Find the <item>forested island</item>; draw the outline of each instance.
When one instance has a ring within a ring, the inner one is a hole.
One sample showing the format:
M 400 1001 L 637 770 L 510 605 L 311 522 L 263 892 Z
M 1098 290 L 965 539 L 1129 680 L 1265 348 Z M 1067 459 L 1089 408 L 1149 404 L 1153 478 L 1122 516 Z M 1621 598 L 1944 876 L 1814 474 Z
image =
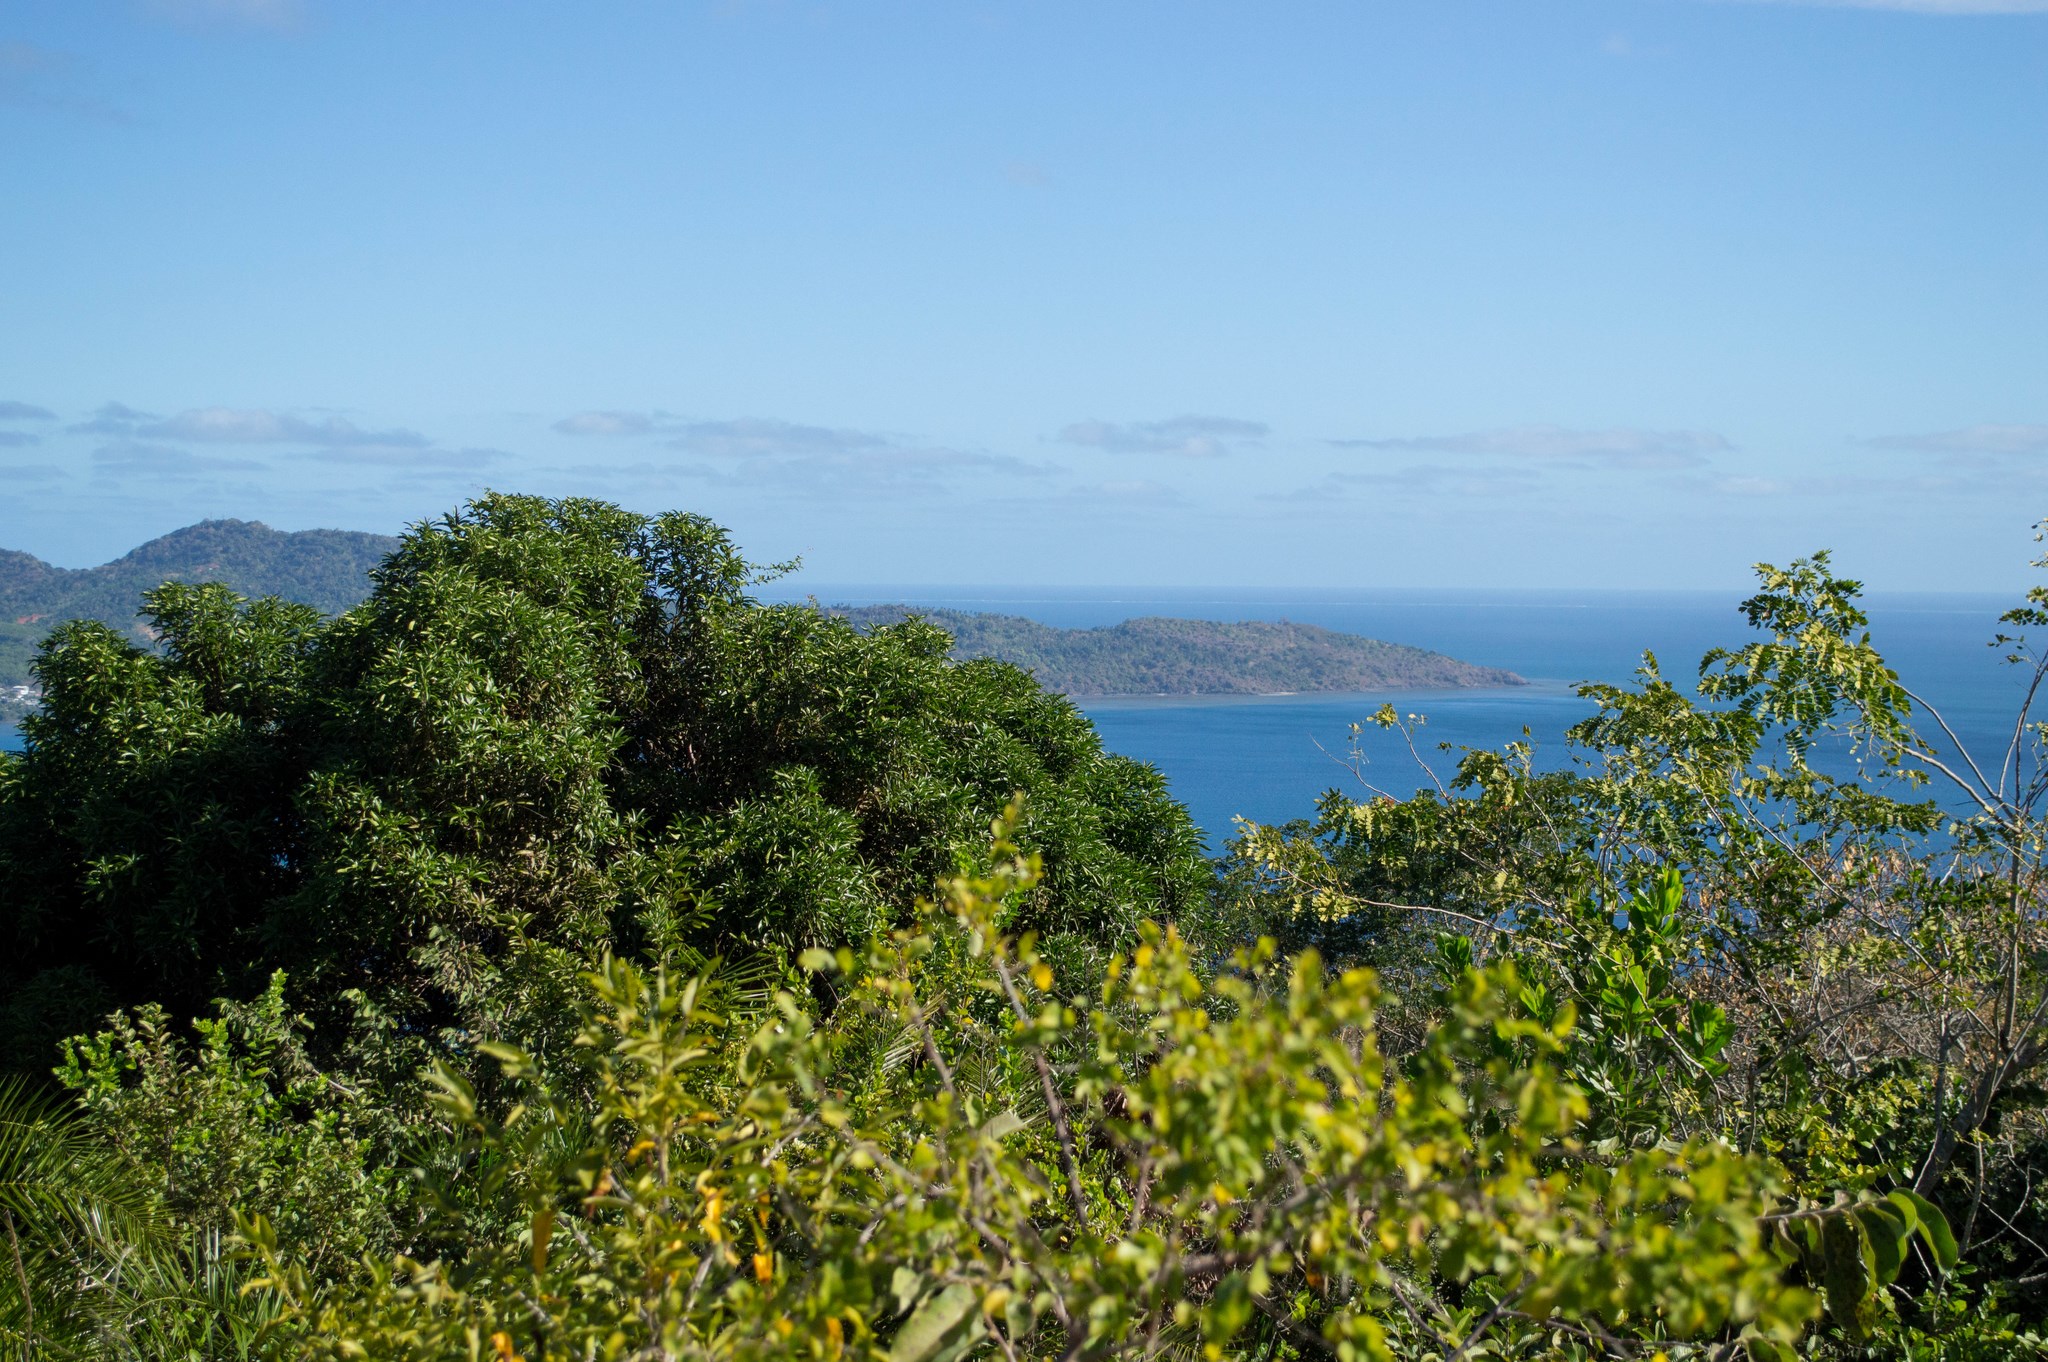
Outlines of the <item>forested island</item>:
M 1513 672 L 1470 664 L 1435 652 L 1287 621 L 1224 622 L 1156 617 L 1137 618 L 1104 628 L 1066 629 L 1011 615 L 903 605 L 829 606 L 830 611 L 865 629 L 918 617 L 945 630 L 953 639 L 951 654 L 956 660 L 996 659 L 1022 667 L 1047 689 L 1073 696 L 1267 694 L 1526 685 Z
M 2048 1228 L 2048 788 L 2038 727 L 1962 770 L 1943 761 L 1825 554 L 1770 568 L 1743 610 L 1757 632 L 1678 674 L 1579 688 L 1592 707 L 1560 764 L 1514 748 L 1464 752 L 1445 783 L 1345 796 L 1208 849 L 1157 771 L 1108 751 L 1077 706 L 1008 661 L 950 658 L 954 639 L 928 619 L 866 623 L 751 594 L 764 577 L 707 518 L 494 493 L 409 531 L 345 614 L 182 579 L 145 593 L 143 634 L 80 617 L 50 632 L 23 749 L 0 759 L 0 1349 L 18 1358 L 768 1362 L 1110 1362 L 1114 1359 L 1775 1362 L 2043 1358 Z M 2048 669 L 2018 636 L 2048 628 L 2048 591 L 1996 625 L 2037 688 Z M 1960 821 L 1883 772 L 1920 772 L 1969 798 Z M 1806 754 L 1851 739 L 1869 760 L 1844 778 L 1814 770 Z
M 400 542 L 389 536 L 337 530 L 279 531 L 259 522 L 223 519 L 200 522 L 147 542 L 117 560 L 89 569 L 61 569 L 19 550 L 0 549 L 0 720 L 17 719 L 31 704 L 30 664 L 40 641 L 65 619 L 91 619 L 103 622 L 139 641 L 148 641 L 147 626 L 137 617 L 144 592 L 167 581 L 218 582 L 248 597 L 274 595 L 333 614 L 359 603 L 371 590 L 367 572 Z

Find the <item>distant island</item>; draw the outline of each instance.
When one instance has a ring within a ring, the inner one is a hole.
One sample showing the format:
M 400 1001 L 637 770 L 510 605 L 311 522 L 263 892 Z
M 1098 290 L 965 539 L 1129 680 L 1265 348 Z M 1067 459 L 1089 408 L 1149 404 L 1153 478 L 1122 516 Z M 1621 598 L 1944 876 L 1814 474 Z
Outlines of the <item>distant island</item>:
M 1047 688 L 1073 696 L 1144 695 L 1225 695 L 1525 685 L 1513 672 L 1471 664 L 1434 652 L 1292 622 L 1224 622 L 1146 617 L 1104 628 L 1060 629 L 1017 616 L 895 605 L 826 608 L 864 630 L 917 615 L 953 634 L 955 659 L 996 658 L 1026 668 Z M 371 589 L 368 574 L 400 541 L 389 536 L 334 530 L 283 532 L 256 521 L 208 520 L 154 539 L 113 562 L 87 569 L 58 568 L 24 552 L 0 549 L 0 721 L 16 721 L 38 701 L 29 668 L 40 640 L 65 619 L 96 618 L 146 644 L 148 635 L 136 616 L 143 592 L 167 580 L 218 581 L 247 596 L 276 595 L 336 614 L 359 603 Z
M 167 580 L 217 581 L 246 596 L 277 595 L 335 614 L 356 604 L 369 593 L 368 571 L 399 545 L 394 537 L 338 530 L 280 531 L 258 522 L 223 519 L 200 522 L 152 540 L 113 562 L 87 569 L 61 569 L 24 552 L 0 549 L 0 720 L 16 720 L 36 701 L 29 668 L 38 643 L 61 621 L 83 618 L 99 619 L 141 641 L 147 639 L 136 616 L 143 592 Z
M 1109 627 L 1064 630 L 1018 616 L 896 605 L 824 607 L 865 630 L 918 616 L 953 634 L 955 659 L 995 658 L 1027 669 L 1047 688 L 1074 696 L 1149 695 L 1229 695 L 1512 686 L 1527 684 L 1514 672 L 1471 664 L 1435 652 L 1293 622 L 1223 622 L 1157 617 L 1137 618 Z

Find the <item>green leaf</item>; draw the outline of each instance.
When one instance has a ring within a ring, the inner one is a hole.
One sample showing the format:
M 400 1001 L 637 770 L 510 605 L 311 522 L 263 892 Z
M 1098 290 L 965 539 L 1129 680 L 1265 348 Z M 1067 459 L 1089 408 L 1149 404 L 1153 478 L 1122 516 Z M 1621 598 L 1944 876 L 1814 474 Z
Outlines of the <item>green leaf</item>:
M 1946 1217 L 1935 1204 L 1917 1192 L 1902 1189 L 1891 1195 L 1906 1198 L 1918 1214 L 1920 1233 L 1934 1255 L 1938 1266 L 1944 1271 L 1953 1268 L 1959 1257 L 1958 1246 Z
M 496 1042 L 484 1041 L 478 1043 L 477 1048 L 481 1053 L 498 1062 L 505 1077 L 517 1079 L 537 1072 L 537 1068 L 529 1055 L 518 1047 Z
M 1896 1279 L 1903 1261 L 1905 1244 L 1911 1228 L 1895 1205 L 1888 1200 L 1857 1206 L 1854 1213 L 1861 1225 L 1871 1251 L 1871 1263 L 1875 1280 L 1879 1285 L 1887 1285 Z
M 1871 1287 L 1871 1275 L 1865 1255 L 1867 1242 L 1859 1221 L 1851 1214 L 1828 1215 L 1821 1225 L 1822 1284 L 1830 1317 L 1854 1339 L 1861 1341 L 1864 1334 L 1860 1310 Z
M 1921 1227 L 1921 1221 L 1916 1203 L 1918 1199 L 1910 1191 L 1896 1190 L 1887 1195 L 1887 1199 L 1899 1213 L 1904 1221 L 1909 1234 Z
M 1218 1285 L 1202 1316 L 1203 1335 L 1210 1345 L 1226 1345 L 1250 1320 L 1253 1310 L 1252 1292 L 1246 1273 L 1234 1272 L 1225 1277 Z
M 915 1304 L 923 1289 L 923 1277 L 908 1267 L 899 1265 L 893 1270 L 890 1286 L 890 1294 L 894 1298 L 898 1313 L 907 1313 Z
M 891 1362 L 924 1362 L 938 1355 L 946 1345 L 951 1334 L 974 1315 L 979 1296 L 974 1287 L 956 1283 L 928 1299 L 903 1326 L 892 1343 L 889 1355 Z

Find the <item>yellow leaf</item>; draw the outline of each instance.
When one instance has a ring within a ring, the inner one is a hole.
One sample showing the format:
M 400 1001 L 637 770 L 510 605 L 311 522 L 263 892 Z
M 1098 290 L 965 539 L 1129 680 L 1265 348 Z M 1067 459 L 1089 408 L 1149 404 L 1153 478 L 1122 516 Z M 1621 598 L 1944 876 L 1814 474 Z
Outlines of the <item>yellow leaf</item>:
M 535 1211 L 531 1226 L 531 1259 L 533 1271 L 538 1274 L 546 1270 L 553 1225 L 554 1213 L 552 1207 L 544 1207 Z

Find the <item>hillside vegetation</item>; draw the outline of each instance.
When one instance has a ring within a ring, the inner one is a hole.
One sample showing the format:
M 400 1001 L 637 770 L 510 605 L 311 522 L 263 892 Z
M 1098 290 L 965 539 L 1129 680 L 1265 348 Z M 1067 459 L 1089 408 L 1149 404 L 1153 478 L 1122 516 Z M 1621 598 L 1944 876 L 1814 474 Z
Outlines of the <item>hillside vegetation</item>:
M 893 624 L 916 615 L 953 635 L 952 656 L 959 660 L 986 658 L 1008 662 L 1029 671 L 1047 689 L 1074 696 L 1259 694 L 1522 685 L 1523 678 L 1502 669 L 1478 666 L 1430 651 L 1287 621 L 1226 622 L 1148 617 L 1096 629 L 1061 629 L 1018 616 L 895 605 L 831 608 L 861 629 Z
M 953 639 L 926 619 L 856 626 L 810 606 L 756 601 L 757 569 L 703 516 L 495 494 L 412 529 L 345 614 L 178 581 L 147 594 L 151 648 L 91 619 L 60 624 L 38 665 L 46 695 L 0 763 L 0 1356 L 70 1361 L 526 1362 L 2048 1362 L 2048 729 L 2022 708 L 2006 748 L 1953 767 L 1926 735 L 1943 722 L 1901 687 L 1826 554 L 1760 570 L 1748 638 L 1668 676 L 1650 656 L 1628 686 L 1592 685 L 1562 753 L 1467 749 L 1361 801 L 1334 790 L 1296 823 L 1245 826 L 1214 861 L 1156 771 L 1107 752 L 1077 706 L 1001 660 L 950 661 Z M 2048 587 L 1991 623 L 2034 697 L 2048 681 Z M 1385 705 L 1358 739 L 1418 753 L 1414 722 Z M 1807 754 L 1849 741 L 1864 760 L 1848 777 L 1816 771 Z M 1927 781 L 1975 811 L 1945 816 Z
M 96 619 L 141 640 L 147 638 L 138 616 L 144 592 L 166 581 L 217 582 L 248 596 L 274 595 L 335 614 L 363 600 L 370 591 L 368 571 L 400 543 L 390 536 L 335 530 L 281 532 L 259 522 L 225 519 L 200 522 L 149 541 L 113 562 L 86 569 L 61 569 L 24 552 L 0 549 L 0 719 L 17 718 L 25 706 L 12 692 L 30 683 L 29 667 L 38 644 L 60 622 L 72 619 Z

